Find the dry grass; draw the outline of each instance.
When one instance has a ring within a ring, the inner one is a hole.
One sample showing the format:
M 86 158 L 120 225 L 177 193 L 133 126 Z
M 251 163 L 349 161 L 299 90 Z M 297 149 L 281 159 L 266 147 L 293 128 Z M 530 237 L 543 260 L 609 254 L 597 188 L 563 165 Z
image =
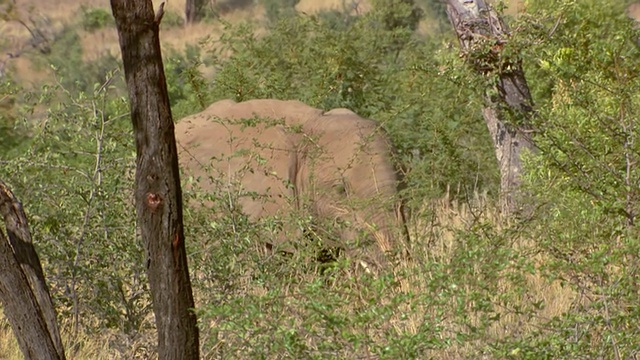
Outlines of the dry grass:
M 15 337 L 10 327 L 8 321 L 4 318 L 3 314 L 0 320 L 0 359 L 11 360 L 16 359 L 16 360 L 24 358 L 19 348 Z
M 130 360 L 139 359 L 150 360 L 158 358 L 154 351 L 155 341 L 155 335 L 150 332 L 135 339 L 127 339 L 123 341 L 123 335 L 119 334 L 114 331 L 106 330 L 94 335 L 84 334 L 80 334 L 77 336 L 72 335 L 70 330 L 63 329 L 62 336 L 67 358 L 70 360 Z M 21 352 L 11 329 L 7 326 L 8 324 L 4 318 L 0 320 L 0 359 L 7 360 L 20 360 L 24 358 Z M 113 346 L 114 343 L 120 343 L 121 350 Z
M 130 337 L 112 329 L 101 329 L 100 334 L 89 334 L 81 331 L 76 335 L 71 324 L 61 324 L 61 335 L 68 360 L 130 360 L 139 359 L 149 360 L 156 359 L 155 348 L 155 334 L 151 331 Z M 2 313 L 0 307 L 0 360 L 22 360 L 23 356 L 8 321 Z M 154 317 L 150 314 L 147 321 L 152 321 Z

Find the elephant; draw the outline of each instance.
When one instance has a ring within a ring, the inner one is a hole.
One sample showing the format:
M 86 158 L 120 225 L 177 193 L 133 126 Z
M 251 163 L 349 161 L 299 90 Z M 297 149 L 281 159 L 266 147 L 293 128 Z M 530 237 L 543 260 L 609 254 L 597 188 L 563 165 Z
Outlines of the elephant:
M 269 218 L 285 219 L 275 236 L 267 241 L 267 247 L 287 251 L 295 251 L 295 244 L 303 235 L 303 230 L 293 221 L 287 221 L 287 215 L 294 213 L 310 217 L 325 246 L 341 248 L 348 256 L 354 256 L 365 269 L 379 268 L 388 264 L 388 254 L 403 252 L 409 239 L 398 191 L 401 184 L 400 171 L 395 167 L 392 157 L 394 150 L 386 134 L 376 121 L 363 118 L 348 109 L 336 109 L 326 112 L 297 101 L 259 99 L 241 102 L 222 100 L 214 103 L 202 112 L 187 117 L 178 122 L 175 127 L 180 162 L 184 174 L 193 179 L 200 179 L 203 189 L 239 195 L 237 202 L 244 213 L 253 221 Z

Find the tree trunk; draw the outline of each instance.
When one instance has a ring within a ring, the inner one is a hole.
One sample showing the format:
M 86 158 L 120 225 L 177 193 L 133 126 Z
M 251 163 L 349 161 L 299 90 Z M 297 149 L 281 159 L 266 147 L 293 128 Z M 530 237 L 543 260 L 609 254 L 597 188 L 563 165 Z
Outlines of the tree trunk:
M 482 0 L 447 0 L 447 12 L 458 37 L 463 54 L 476 71 L 485 76 L 490 75 L 496 78 L 494 88 L 486 90 L 485 96 L 487 105 L 483 110 L 484 117 L 493 140 L 495 152 L 499 165 L 501 180 L 501 211 L 506 216 L 523 211 L 523 204 L 519 200 L 522 171 L 522 156 L 525 152 L 535 150 L 530 138 L 530 117 L 533 113 L 533 103 L 519 58 L 509 58 L 503 55 L 502 51 L 509 36 L 508 30 L 495 11 Z M 516 115 L 509 118 L 510 114 Z
M 5 308 L 4 312 L 11 325 L 25 359 L 66 359 L 57 323 L 56 315 L 40 262 L 33 246 L 27 220 L 21 205 L 7 186 L 0 179 L 0 212 L 4 219 L 7 231 L 8 240 L 0 229 L 0 300 Z
M 186 0 L 185 10 L 186 20 L 187 23 L 192 23 L 196 22 L 200 20 L 202 16 L 202 10 L 205 4 L 206 4 L 206 0 Z
M 158 349 L 159 359 L 199 359 L 199 339 L 184 242 L 181 189 L 174 131 L 161 55 L 159 36 L 159 24 L 163 14 L 163 2 L 154 18 L 151 0 L 110 0 L 117 27 L 130 101 L 131 115 L 136 142 L 137 168 L 135 180 L 137 220 L 148 257 L 147 265 L 158 334 Z

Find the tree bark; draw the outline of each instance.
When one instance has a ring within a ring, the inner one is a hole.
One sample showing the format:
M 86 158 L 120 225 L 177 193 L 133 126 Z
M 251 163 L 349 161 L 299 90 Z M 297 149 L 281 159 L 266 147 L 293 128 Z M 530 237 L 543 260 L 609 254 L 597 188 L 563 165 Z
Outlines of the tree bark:
M 163 12 L 163 2 L 154 18 L 151 0 L 110 0 L 116 22 L 130 100 L 131 115 L 136 142 L 137 168 L 135 180 L 137 220 L 148 257 L 147 265 L 158 334 L 158 349 L 159 359 L 199 359 L 199 339 L 184 242 L 182 200 L 175 136 L 161 54 L 159 35 L 159 25 Z
M 25 359 L 66 359 L 58 327 L 56 314 L 44 276 L 40 261 L 33 246 L 26 216 L 21 205 L 7 186 L 0 179 L 0 211 L 5 221 L 8 239 L 0 229 L 0 299 L 5 309 L 5 313 L 11 325 Z
M 505 25 L 495 11 L 482 0 L 447 0 L 447 14 L 457 34 L 463 55 L 474 69 L 482 75 L 493 75 L 496 80 L 492 89 L 487 89 L 485 96 L 487 105 L 483 110 L 483 115 L 492 138 L 501 176 L 500 200 L 502 213 L 508 215 L 522 212 L 524 205 L 519 200 L 522 171 L 522 157 L 525 152 L 535 150 L 531 140 L 529 120 L 533 113 L 533 103 L 519 58 L 503 56 L 502 50 L 510 35 Z M 508 119 L 509 113 L 516 115 Z

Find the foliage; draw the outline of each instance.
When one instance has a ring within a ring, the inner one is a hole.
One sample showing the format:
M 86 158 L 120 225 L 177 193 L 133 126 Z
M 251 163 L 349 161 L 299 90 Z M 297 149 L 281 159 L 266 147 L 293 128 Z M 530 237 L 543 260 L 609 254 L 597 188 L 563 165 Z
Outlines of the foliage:
M 437 0 L 422 0 L 418 2 L 425 7 L 425 12 L 432 14 L 432 17 L 436 19 L 440 22 L 443 23 L 448 21 L 447 16 L 446 10 L 447 6 L 446 2 L 444 2 Z M 442 25 L 448 25 L 447 23 Z
M 356 357 L 403 358 L 431 358 L 444 353 L 455 344 L 483 341 L 495 326 L 501 326 L 502 316 L 532 317 L 540 310 L 529 303 L 512 301 L 528 288 L 529 256 L 510 247 L 514 234 L 503 235 L 484 218 L 469 219 L 472 227 L 453 235 L 452 230 L 436 225 L 434 233 L 416 238 L 413 255 L 415 261 L 400 260 L 391 271 L 375 276 L 354 272 L 355 266 L 346 258 L 341 258 L 331 266 L 321 269 L 310 251 L 301 250 L 293 254 L 263 253 L 254 239 L 268 239 L 267 227 L 256 227 L 237 211 L 237 191 L 223 191 L 204 194 L 198 190 L 197 184 L 185 192 L 188 209 L 186 224 L 189 239 L 194 289 L 206 299 L 199 309 L 199 317 L 202 322 L 203 355 L 208 358 L 240 357 L 244 356 L 264 358 L 352 358 Z M 426 247 L 450 236 L 450 244 Z
M 265 8 L 267 20 L 272 23 L 277 21 L 279 18 L 294 16 L 295 14 L 295 7 L 299 2 L 301 0 L 261 0 L 262 5 Z
M 481 115 L 482 99 L 476 95 L 480 92 L 478 82 L 468 72 L 459 70 L 464 68 L 458 57 L 450 52 L 438 49 L 434 46 L 425 46 L 413 50 L 408 59 L 412 69 L 402 76 L 393 76 L 394 82 L 386 88 L 399 97 L 390 110 L 372 116 L 384 123 L 393 138 L 404 165 L 411 172 L 407 178 L 410 195 L 408 199 L 421 199 L 439 197 L 445 195 L 468 201 L 477 193 L 495 193 L 498 176 L 491 142 Z
M 181 27 L 185 25 L 185 21 L 182 15 L 174 11 L 166 10 L 162 18 L 161 24 L 161 28 L 164 30 L 170 28 L 177 27 Z
M 347 31 L 352 27 L 354 23 L 357 19 L 357 17 L 345 12 L 338 10 L 332 9 L 334 10 L 324 10 L 320 11 L 315 15 L 318 19 L 318 20 L 322 25 L 324 27 L 336 30 Z
M 445 293 L 459 305 L 438 303 L 434 296 L 411 300 L 433 305 L 452 322 L 436 324 L 456 333 L 443 344 L 454 339 L 469 344 L 483 344 L 467 354 L 481 356 L 539 358 L 614 357 L 614 353 L 633 354 L 637 334 L 624 319 L 634 315 L 629 306 L 636 291 L 633 260 L 637 252 L 636 233 L 631 223 L 635 218 L 637 191 L 631 180 L 637 178 L 634 119 L 637 102 L 635 32 L 621 8 L 567 1 L 554 5 L 530 2 L 530 15 L 524 15 L 513 40 L 504 51 L 522 51 L 538 109 L 535 138 L 540 152 L 529 159 L 527 182 L 534 202 L 540 211 L 528 222 L 501 229 L 476 221 L 456 236 L 447 256 L 428 262 L 420 273 L 440 281 L 428 282 L 430 293 Z M 459 107 L 460 102 L 479 110 L 481 100 L 472 96 L 483 80 L 472 80 L 452 54 L 431 43 L 414 41 L 405 22 L 395 29 L 379 26 L 394 15 L 374 12 L 342 23 L 327 17 L 282 19 L 265 36 L 255 37 L 251 28 L 239 27 L 234 34 L 221 40 L 222 51 L 232 52 L 231 58 L 221 60 L 215 83 L 218 97 L 232 97 L 238 100 L 260 97 L 295 98 L 326 109 L 343 106 L 382 121 L 399 149 L 402 161 L 411 169 L 409 193 L 420 194 L 420 187 L 441 189 L 459 179 L 464 189 L 488 190 L 496 175 L 486 169 L 493 156 L 480 115 Z M 320 343 L 297 341 L 295 347 L 280 346 L 290 357 L 316 357 L 324 341 Z M 312 339 L 328 339 L 301 323 L 287 324 L 263 332 L 309 334 Z M 555 296 L 570 304 L 551 306 L 558 300 L 529 294 L 533 282 L 543 282 L 546 289 L 560 287 Z M 230 308 L 221 307 L 208 315 L 235 319 L 227 323 L 239 324 Z M 248 347 L 279 344 L 272 337 L 262 343 L 246 343 Z M 271 297 L 258 297 L 255 304 L 276 304 Z M 488 336 L 500 325 L 509 336 Z M 566 332 L 567 327 L 579 331 L 573 341 Z M 341 313 L 333 298 L 330 315 Z M 433 343 L 427 332 L 419 333 L 425 343 Z M 594 341 L 605 338 L 616 339 L 594 346 Z M 332 344 L 344 343 L 342 338 L 325 340 Z M 570 294 L 589 294 L 587 299 Z M 343 355 L 334 347 L 333 356 Z M 524 329 L 514 324 L 526 322 Z M 603 37 L 602 44 L 592 39 Z M 442 283 L 457 285 L 443 288 Z
M 384 11 L 374 11 L 374 17 L 383 25 L 385 29 L 389 31 L 403 28 L 413 31 L 417 29 L 420 20 L 424 14 L 424 12 L 421 7 L 416 6 L 414 0 L 372 0 L 372 7 L 379 10 L 384 9 Z
M 114 25 L 114 21 L 111 12 L 103 8 L 90 8 L 82 7 L 82 17 L 81 21 L 83 29 L 90 32 L 93 32 L 100 29 Z
M 11 153 L 21 143 L 25 140 L 26 134 L 19 129 L 18 118 L 19 116 L 17 107 L 17 103 L 20 99 L 19 95 L 22 89 L 10 78 L 4 77 L 0 83 L 0 153 L 4 154 Z
M 435 0 L 415 0 L 416 4 L 422 8 L 424 12 L 424 16 L 420 26 L 422 31 L 425 31 L 442 36 L 453 33 L 453 28 L 450 23 L 446 12 L 447 8 L 447 1 Z M 500 5 L 504 2 L 492 2 L 492 4 Z M 517 4 L 521 2 L 520 1 L 516 2 L 509 2 Z
M 537 240 L 537 246 L 549 259 L 544 266 L 544 273 L 551 278 L 560 279 L 585 297 L 574 300 L 573 311 L 563 314 L 546 325 L 547 331 L 540 331 L 497 344 L 497 356 L 517 350 L 522 358 L 626 358 L 637 352 L 640 332 L 630 325 L 637 314 L 628 307 L 636 301 L 637 284 L 631 279 L 637 276 L 638 233 L 635 224 L 640 200 L 637 179 L 640 173 L 637 159 L 640 152 L 636 122 L 640 104 L 639 49 L 636 42 L 640 34 L 631 20 L 627 18 L 621 5 L 594 1 L 572 1 L 552 2 L 542 0 L 529 3 L 530 14 L 520 20 L 515 46 L 521 46 L 529 60 L 527 72 L 535 93 L 538 112 L 535 121 L 534 139 L 539 151 L 529 158 L 526 174 L 531 200 L 539 209 L 530 226 L 529 236 Z M 563 329 L 571 327 L 571 338 Z
M 143 329 L 145 317 L 149 312 L 144 269 L 144 256 L 136 236 L 131 190 L 133 155 L 127 104 L 123 99 L 111 95 L 110 77 L 95 85 L 91 93 L 71 92 L 61 86 L 50 86 L 28 96 L 29 112 L 21 114 L 30 116 L 32 120 L 20 124 L 32 137 L 13 152 L 13 156 L 4 158 L 0 172 L 25 205 L 35 244 L 41 256 L 50 287 L 61 319 L 69 319 L 68 325 L 94 332 L 102 327 L 117 327 L 126 333 L 134 333 Z
M 385 3 L 386 7 L 376 9 L 364 16 L 350 19 L 338 26 L 332 16 L 284 18 L 272 26 L 270 33 L 256 37 L 253 28 L 246 24 L 229 28 L 219 42 L 213 44 L 218 54 L 232 53 L 231 57 L 218 55 L 218 68 L 212 88 L 215 98 L 232 98 L 238 101 L 255 98 L 297 99 L 310 105 L 325 109 L 346 107 L 361 115 L 382 121 L 399 150 L 399 162 L 415 171 L 411 175 L 422 188 L 413 194 L 418 198 L 444 193 L 449 185 L 462 189 L 459 193 L 463 197 L 475 191 L 492 191 L 496 182 L 495 167 L 483 166 L 492 162 L 493 155 L 488 137 L 477 136 L 487 133 L 478 109 L 472 106 L 461 108 L 459 102 L 473 102 L 473 87 L 459 88 L 467 76 L 455 71 L 456 61 L 449 51 L 438 52 L 435 42 L 414 40 L 409 19 L 394 28 L 386 27 L 384 19 L 397 19 L 402 8 L 405 16 L 412 20 L 415 13 L 403 0 L 397 8 Z
M 204 110 L 211 101 L 211 94 L 210 86 L 205 80 L 199 69 L 205 65 L 200 49 L 195 46 L 187 46 L 184 53 L 170 50 L 164 52 L 169 54 L 164 61 L 165 69 L 165 73 L 173 118 L 177 120 L 196 111 Z
M 346 107 L 382 123 L 398 149 L 398 161 L 407 172 L 407 197 L 412 201 L 410 257 L 375 276 L 359 273 L 345 256 L 328 265 L 317 262 L 317 246 L 309 240 L 294 254 L 265 253 L 261 241 L 271 236 L 280 219 L 267 219 L 256 225 L 238 210 L 238 193 L 200 191 L 196 179 L 183 179 L 188 253 L 202 333 L 203 354 L 208 358 L 374 358 L 487 358 L 506 359 L 573 358 L 630 358 L 639 351 L 637 302 L 638 206 L 638 116 L 640 81 L 639 31 L 626 17 L 619 1 L 529 0 L 524 12 L 510 24 L 513 34 L 502 50 L 520 53 L 536 106 L 533 135 L 539 151 L 526 159 L 526 190 L 536 212 L 513 223 L 500 223 L 491 202 L 497 183 L 494 153 L 481 115 L 483 83 L 467 70 L 447 34 L 417 39 L 415 31 L 420 16 L 411 0 L 378 0 L 371 12 L 359 17 L 333 11 L 310 16 L 281 16 L 264 30 L 244 24 L 228 26 L 219 41 L 166 52 L 165 65 L 174 119 L 198 111 L 214 100 L 264 98 L 297 99 L 323 109 Z M 144 272 L 145 259 L 135 229 L 132 183 L 133 146 L 121 74 L 110 77 L 118 63 L 108 56 L 88 63 L 72 26 L 61 32 L 49 55 L 37 55 L 40 65 L 56 67 L 57 81 L 31 93 L 4 77 L 0 87 L 0 173 L 24 203 L 61 319 L 78 319 L 80 330 L 97 333 L 108 327 L 133 339 L 147 328 L 150 312 Z M 211 82 L 200 72 L 208 66 L 216 67 Z M 310 219 L 295 219 L 305 225 Z

